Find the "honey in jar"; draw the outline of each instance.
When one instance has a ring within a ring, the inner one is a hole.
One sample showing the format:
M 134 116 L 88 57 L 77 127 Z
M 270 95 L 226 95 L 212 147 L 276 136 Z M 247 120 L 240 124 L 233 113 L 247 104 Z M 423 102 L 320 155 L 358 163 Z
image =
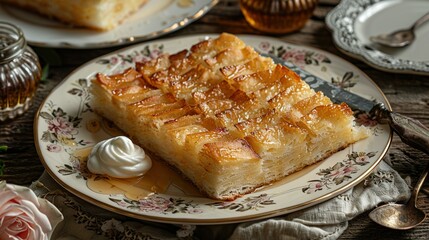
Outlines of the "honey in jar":
M 275 34 L 284 34 L 299 30 L 303 27 L 311 16 L 319 0 L 240 0 L 240 8 L 245 18 L 249 25 L 258 30 L 263 32 Z
M 0 22 L 0 121 L 3 121 L 14 118 L 23 113 L 28 109 L 32 102 L 33 97 L 37 89 L 37 86 L 41 77 L 41 69 L 38 57 L 30 47 L 26 44 L 26 40 L 23 33 L 18 27 L 6 22 Z

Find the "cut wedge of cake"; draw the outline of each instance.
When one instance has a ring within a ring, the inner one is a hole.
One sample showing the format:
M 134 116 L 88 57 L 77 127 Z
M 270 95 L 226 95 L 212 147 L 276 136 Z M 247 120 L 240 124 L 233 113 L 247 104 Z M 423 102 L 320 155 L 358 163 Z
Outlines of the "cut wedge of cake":
M 367 136 L 368 132 L 367 128 L 354 126 L 354 119 L 351 109 L 345 104 L 335 104 L 320 92 L 315 92 L 296 74 L 285 66 L 273 64 L 272 59 L 260 56 L 255 50 L 233 35 L 225 33 L 218 37 L 197 43 L 189 49 L 171 55 L 165 54 L 153 60 L 139 63 L 120 74 L 109 76 L 99 73 L 91 84 L 92 104 L 95 111 L 113 122 L 128 134 L 137 144 L 156 154 L 178 170 L 211 198 L 225 200 L 232 200 L 257 188 L 281 179 L 288 175 L 328 157 L 334 153 Z

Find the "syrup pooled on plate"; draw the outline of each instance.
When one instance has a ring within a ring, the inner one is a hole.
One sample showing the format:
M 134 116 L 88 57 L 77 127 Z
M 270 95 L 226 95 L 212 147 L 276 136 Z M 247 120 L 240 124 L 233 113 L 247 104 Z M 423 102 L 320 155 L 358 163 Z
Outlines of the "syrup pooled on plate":
M 149 157 L 141 147 L 133 143 L 128 137 L 122 136 L 119 136 L 101 141 L 94 146 L 89 156 L 88 155 L 87 166 L 89 171 L 96 174 L 102 174 L 117 178 L 125 178 L 142 176 L 151 168 L 152 164 L 151 158 Z
M 136 200 L 144 198 L 155 193 L 175 195 L 196 196 L 202 196 L 196 187 L 194 186 L 169 166 L 165 164 L 155 157 L 151 156 L 152 162 L 152 167 L 142 176 L 126 178 L 117 178 L 106 175 L 93 174 L 86 167 L 89 154 L 92 150 L 92 146 L 87 148 L 78 149 L 72 154 L 79 160 L 82 167 L 82 171 L 88 173 L 87 184 L 88 188 L 95 192 L 103 194 L 124 194 L 128 199 Z

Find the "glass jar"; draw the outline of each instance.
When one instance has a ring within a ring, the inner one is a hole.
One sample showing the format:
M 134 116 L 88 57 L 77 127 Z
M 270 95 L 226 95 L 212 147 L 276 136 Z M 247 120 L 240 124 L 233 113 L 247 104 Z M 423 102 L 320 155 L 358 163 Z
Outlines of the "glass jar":
M 292 32 L 301 29 L 312 15 L 315 8 L 317 6 L 318 0 L 240 0 L 240 8 L 245 18 L 249 25 L 256 29 L 267 33 L 278 34 L 283 34 Z
M 17 27 L 11 24 L 4 22 L 0 22 L 0 121 L 3 121 L 14 118 L 27 110 L 31 104 L 41 77 L 41 69 L 38 57 L 32 49 L 26 44 L 26 40 L 21 30 Z

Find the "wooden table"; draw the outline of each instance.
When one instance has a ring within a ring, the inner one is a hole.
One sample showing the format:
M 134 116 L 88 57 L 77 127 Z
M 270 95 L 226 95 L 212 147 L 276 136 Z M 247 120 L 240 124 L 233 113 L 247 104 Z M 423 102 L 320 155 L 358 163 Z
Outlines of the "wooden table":
M 35 149 L 33 137 L 33 118 L 40 104 L 50 91 L 54 87 L 78 66 L 96 57 L 120 48 L 119 46 L 111 48 L 85 50 L 63 49 L 50 49 L 34 48 L 40 56 L 48 56 L 52 58 L 43 60 L 51 63 L 48 78 L 40 84 L 35 101 L 31 109 L 22 116 L 12 121 L 0 123 L 0 145 L 5 144 L 9 147 L 6 153 L 0 153 L 0 157 L 3 161 L 5 166 L 4 175 L 0 177 L 10 183 L 27 185 L 38 178 L 44 170 Z M 276 37 L 287 42 L 314 47 L 325 50 L 341 57 L 354 64 L 376 82 L 386 95 L 392 106 L 393 110 L 421 121 L 424 125 L 429 126 L 429 77 L 411 75 L 387 73 L 375 69 L 362 62 L 349 57 L 343 54 L 334 46 L 331 35 L 324 22 L 326 14 L 337 4 L 338 0 L 321 0 L 313 16 L 303 29 L 298 32 Z M 199 20 L 182 29 L 163 37 L 183 36 L 188 34 L 229 32 L 236 34 L 252 34 L 265 35 L 249 27 L 245 21 L 240 11 L 236 0 L 223 0 L 207 14 Z M 350 221 L 348 229 L 339 239 L 429 239 L 429 219 L 419 226 L 411 230 L 405 231 L 395 231 L 381 227 L 371 221 L 366 213 Z M 390 161 L 395 169 L 403 176 L 410 176 L 413 185 L 429 160 L 429 156 L 406 145 L 395 135 L 390 149 L 386 156 Z M 422 192 L 419 197 L 418 205 L 429 215 L 429 194 Z M 426 190 L 429 184 L 425 184 Z

